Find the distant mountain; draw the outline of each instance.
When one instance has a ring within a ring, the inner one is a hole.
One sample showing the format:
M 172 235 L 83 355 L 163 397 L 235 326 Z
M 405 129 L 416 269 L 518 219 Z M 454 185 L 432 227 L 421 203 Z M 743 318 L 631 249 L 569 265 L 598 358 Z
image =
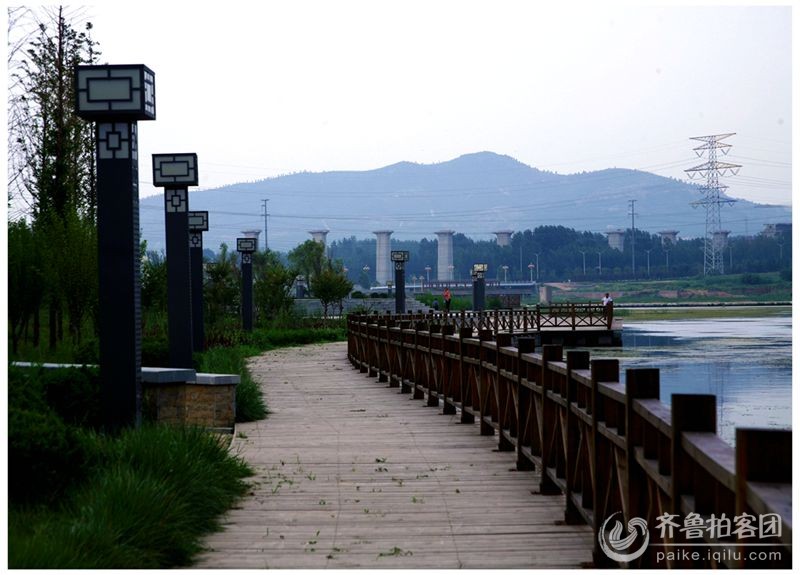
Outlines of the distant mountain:
M 190 209 L 210 211 L 210 231 L 205 234 L 205 246 L 216 251 L 222 241 L 232 246 L 242 230 L 255 229 L 264 231 L 262 199 L 269 199 L 269 247 L 285 252 L 309 238 L 310 230 L 329 229 L 328 241 L 345 237 L 373 237 L 372 230 L 393 229 L 397 239 L 433 238 L 436 230 L 451 229 L 477 239 L 494 237 L 491 232 L 504 229 L 523 230 L 545 225 L 559 225 L 598 232 L 631 226 L 629 200 L 635 200 L 635 227 L 652 233 L 670 229 L 679 230 L 679 239 L 704 235 L 705 210 L 690 205 L 702 197 L 696 186 L 643 171 L 616 169 L 565 175 L 538 170 L 507 156 L 482 151 L 437 164 L 396 163 L 376 170 L 300 173 L 190 193 Z M 757 234 L 766 223 L 791 222 L 790 208 L 763 205 L 741 200 L 722 209 L 723 227 L 735 234 Z M 156 196 L 141 199 L 141 230 L 150 250 L 164 248 L 163 198 Z

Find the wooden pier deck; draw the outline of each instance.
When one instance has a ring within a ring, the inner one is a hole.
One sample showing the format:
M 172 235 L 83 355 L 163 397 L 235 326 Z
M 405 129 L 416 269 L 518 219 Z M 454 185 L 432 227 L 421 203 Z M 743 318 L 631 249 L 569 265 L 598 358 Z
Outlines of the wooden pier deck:
M 345 342 L 272 351 L 250 361 L 252 374 L 262 384 L 271 414 L 263 421 L 237 425 L 233 447 L 255 470 L 251 493 L 224 517 L 224 530 L 208 537 L 194 568 L 251 568 L 573 568 L 591 566 L 593 541 L 590 525 L 564 525 L 564 496 L 538 495 L 539 472 L 515 470 L 516 454 L 497 451 L 497 437 L 479 435 L 476 424 L 460 424 L 458 415 L 442 415 L 441 407 L 431 407 L 351 368 Z

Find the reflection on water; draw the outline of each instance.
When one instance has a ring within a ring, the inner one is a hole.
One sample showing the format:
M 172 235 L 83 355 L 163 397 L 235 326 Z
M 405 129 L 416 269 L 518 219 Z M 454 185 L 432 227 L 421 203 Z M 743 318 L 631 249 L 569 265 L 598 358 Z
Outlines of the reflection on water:
M 718 434 L 733 446 L 736 427 L 791 428 L 791 317 L 780 317 L 700 320 L 666 320 L 624 324 L 622 348 L 599 353 L 593 349 L 592 357 L 616 357 L 620 358 L 621 380 L 625 377 L 624 370 L 633 367 L 660 368 L 661 400 L 669 404 L 673 393 L 714 394 L 717 398 Z

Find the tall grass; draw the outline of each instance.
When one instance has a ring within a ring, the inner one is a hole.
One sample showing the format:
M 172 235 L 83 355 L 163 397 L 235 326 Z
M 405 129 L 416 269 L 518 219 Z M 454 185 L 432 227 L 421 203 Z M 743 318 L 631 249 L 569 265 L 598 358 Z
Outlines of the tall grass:
M 55 512 L 44 507 L 11 507 L 9 511 L 9 567 L 14 568 L 61 569 L 164 568 L 187 565 L 199 548 L 199 536 L 218 528 L 218 517 L 248 489 L 244 479 L 252 473 L 243 461 L 230 455 L 225 444 L 216 436 L 198 428 L 148 425 L 127 431 L 116 438 L 85 431 L 82 437 L 86 452 L 91 454 L 91 471 L 86 481 L 75 488 Z

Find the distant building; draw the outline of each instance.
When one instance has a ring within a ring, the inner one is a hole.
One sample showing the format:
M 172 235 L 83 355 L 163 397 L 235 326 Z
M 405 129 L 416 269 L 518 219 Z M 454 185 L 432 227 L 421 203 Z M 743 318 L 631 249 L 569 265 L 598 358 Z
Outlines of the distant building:
M 780 236 L 791 236 L 792 232 L 792 223 L 777 223 L 775 224 L 765 224 L 763 229 L 761 233 L 762 236 L 773 238 Z

